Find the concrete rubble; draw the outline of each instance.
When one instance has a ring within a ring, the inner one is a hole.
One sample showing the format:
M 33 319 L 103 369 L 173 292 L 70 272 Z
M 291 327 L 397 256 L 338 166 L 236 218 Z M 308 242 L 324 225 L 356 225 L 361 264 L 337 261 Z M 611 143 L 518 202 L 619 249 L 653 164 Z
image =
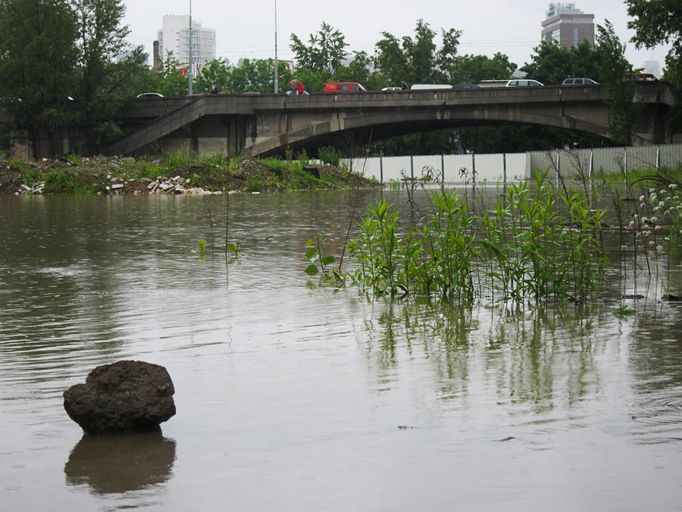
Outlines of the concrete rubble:
M 221 191 L 213 192 L 204 189 L 200 187 L 192 187 L 189 178 L 187 179 L 177 176 L 171 178 L 160 176 L 154 179 L 145 178 L 144 180 L 125 180 L 109 175 L 106 176 L 110 183 L 105 186 L 105 193 L 109 195 L 126 195 L 130 194 L 137 195 L 144 193 L 157 195 L 161 194 L 172 195 L 192 195 L 221 194 Z M 43 194 L 45 186 L 45 182 L 40 182 L 31 186 L 22 184 L 14 195 L 38 195 Z

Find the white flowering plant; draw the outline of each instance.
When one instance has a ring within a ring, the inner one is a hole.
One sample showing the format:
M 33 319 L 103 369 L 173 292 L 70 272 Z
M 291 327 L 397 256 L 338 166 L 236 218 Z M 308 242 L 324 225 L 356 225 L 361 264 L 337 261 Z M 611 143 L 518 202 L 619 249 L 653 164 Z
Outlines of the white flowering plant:
M 662 251 L 665 247 L 672 249 L 677 248 L 682 240 L 682 191 L 677 183 L 671 183 L 665 188 L 650 188 L 648 194 L 640 195 L 640 212 L 650 212 L 650 217 L 635 214 L 629 227 L 637 229 L 643 239 L 648 240 L 649 245 Z M 659 244 L 661 235 L 662 239 Z

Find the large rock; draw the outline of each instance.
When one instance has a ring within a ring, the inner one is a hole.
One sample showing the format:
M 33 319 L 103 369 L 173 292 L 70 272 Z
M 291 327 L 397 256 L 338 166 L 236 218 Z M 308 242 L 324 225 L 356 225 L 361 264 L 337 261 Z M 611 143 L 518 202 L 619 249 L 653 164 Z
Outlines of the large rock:
M 121 361 L 111 364 L 97 367 L 88 374 L 85 384 L 76 384 L 64 392 L 64 406 L 68 415 L 88 433 L 123 432 L 154 430 L 159 428 L 159 424 L 171 418 L 176 412 L 173 396 L 174 388 L 172 381 L 166 369 L 161 366 L 139 361 Z

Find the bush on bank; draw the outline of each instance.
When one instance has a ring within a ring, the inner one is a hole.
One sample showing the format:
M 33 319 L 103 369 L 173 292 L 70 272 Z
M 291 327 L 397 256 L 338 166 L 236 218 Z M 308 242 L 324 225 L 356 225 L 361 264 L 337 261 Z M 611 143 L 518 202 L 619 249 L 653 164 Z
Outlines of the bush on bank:
M 180 177 L 185 187 L 200 188 L 206 191 L 241 191 L 246 192 L 296 190 L 356 188 L 369 187 L 377 183 L 341 167 L 323 164 L 310 164 L 307 159 L 283 160 L 277 158 L 253 159 L 228 158 L 219 155 L 209 156 L 195 156 L 180 153 L 166 155 L 158 159 L 110 158 L 101 157 L 85 158 L 74 156 L 53 160 L 27 161 L 0 156 L 0 194 L 42 193 L 47 194 L 82 194 L 87 195 L 109 193 L 149 193 L 147 186 L 153 179 Z M 112 188 L 112 183 L 123 185 Z

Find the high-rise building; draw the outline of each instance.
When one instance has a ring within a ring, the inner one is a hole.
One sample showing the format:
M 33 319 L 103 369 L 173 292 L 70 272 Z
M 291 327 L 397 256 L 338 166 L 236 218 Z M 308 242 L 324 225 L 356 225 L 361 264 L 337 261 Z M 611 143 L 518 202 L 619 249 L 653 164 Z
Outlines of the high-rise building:
M 594 44 L 595 37 L 594 18 L 594 14 L 585 14 L 581 10 L 576 8 L 574 2 L 568 3 L 557 2 L 555 3 L 550 3 L 546 14 L 546 18 L 542 23 L 541 41 L 550 42 L 554 41 L 562 47 L 572 47 L 580 44 L 583 40 L 587 40 L 590 44 Z
M 157 32 L 157 37 L 159 44 L 159 51 L 162 59 L 166 58 L 168 51 L 172 52 L 174 58 L 186 67 L 189 62 L 189 15 L 165 15 L 162 19 L 162 29 Z M 192 44 L 192 60 L 197 70 L 208 61 L 215 59 L 216 49 L 216 36 L 215 29 L 206 29 L 193 19 L 191 32 Z

